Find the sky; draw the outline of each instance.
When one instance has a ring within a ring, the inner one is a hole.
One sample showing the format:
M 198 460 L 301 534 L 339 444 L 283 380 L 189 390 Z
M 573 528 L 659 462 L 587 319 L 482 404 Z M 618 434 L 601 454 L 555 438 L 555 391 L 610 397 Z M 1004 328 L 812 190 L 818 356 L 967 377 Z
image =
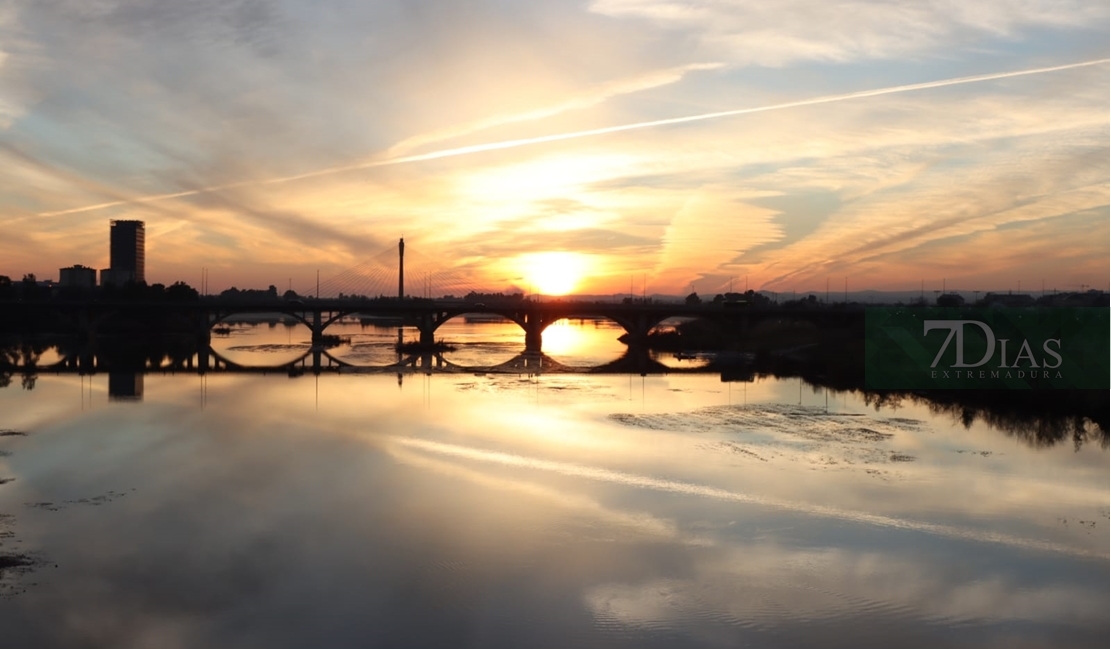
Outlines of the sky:
M 207 284 L 210 291 L 272 285 L 310 291 L 317 279 L 348 278 L 369 294 L 385 281 L 404 236 L 412 292 L 470 288 L 550 293 L 717 293 L 730 287 L 773 291 L 953 289 L 967 291 L 1109 288 L 1109 12 L 1107 2 L 1091 0 L 702 0 L 271 0 L 0 0 L 0 275 L 55 278 L 63 265 L 107 266 L 110 219 L 146 221 L 148 282 Z

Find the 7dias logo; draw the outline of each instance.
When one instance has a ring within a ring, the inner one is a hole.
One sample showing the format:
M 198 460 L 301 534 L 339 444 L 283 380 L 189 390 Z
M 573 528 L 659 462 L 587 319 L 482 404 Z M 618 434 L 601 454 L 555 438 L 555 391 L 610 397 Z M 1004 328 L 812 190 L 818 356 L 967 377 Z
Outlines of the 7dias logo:
M 915 308 L 895 307 L 871 307 L 864 312 L 864 384 L 870 389 L 1108 389 L 1111 374 L 1108 332 L 1111 309 L 1082 307 L 989 308 L 985 309 L 934 307 Z
M 1017 370 L 1017 378 L 1062 378 L 1059 371 L 1049 372 L 1062 366 L 1061 340 L 1051 338 L 1042 340 L 1040 352 L 1036 354 L 1029 340 L 1023 339 L 1020 344 L 1009 339 L 997 337 L 989 324 L 976 320 L 924 320 L 923 325 L 923 336 L 936 329 L 949 330 L 948 335 L 929 367 L 935 369 L 955 338 L 955 362 L 948 368 L 956 370 L 956 377 L 976 378 L 975 373 L 966 369 L 963 376 L 960 369 L 981 367 L 992 361 L 999 351 L 999 365 L 984 369 L 997 370 Z M 986 343 L 982 357 L 974 362 L 966 362 L 965 349 L 965 326 L 977 327 L 983 334 Z M 990 377 L 985 370 L 980 370 L 978 378 L 1012 378 L 1012 373 L 1008 371 L 1001 377 L 999 371 L 990 371 Z M 931 372 L 932 378 L 949 378 L 949 372 L 942 370 L 942 377 L 937 376 L 937 371 Z M 1017 349 L 1012 359 L 1007 348 L 1010 342 L 1015 342 L 1011 349 Z

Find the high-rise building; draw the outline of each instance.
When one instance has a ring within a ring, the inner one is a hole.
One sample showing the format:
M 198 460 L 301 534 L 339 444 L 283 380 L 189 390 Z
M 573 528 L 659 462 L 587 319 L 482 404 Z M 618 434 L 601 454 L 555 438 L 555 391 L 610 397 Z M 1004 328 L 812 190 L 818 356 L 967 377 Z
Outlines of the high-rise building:
M 105 268 L 100 270 L 100 286 L 106 286 L 111 285 L 118 286 L 122 286 L 134 280 L 134 272 L 129 270 L 116 270 L 109 268 Z
M 128 280 L 136 282 L 145 282 L 145 225 L 143 221 L 131 220 L 112 220 L 111 224 L 110 247 L 110 275 L 113 283 L 121 283 Z M 104 283 L 104 274 L 102 270 L 102 283 Z
M 59 269 L 59 285 L 66 288 L 75 287 L 73 288 L 91 289 L 96 286 L 96 269 L 77 264 L 71 267 L 63 268 Z

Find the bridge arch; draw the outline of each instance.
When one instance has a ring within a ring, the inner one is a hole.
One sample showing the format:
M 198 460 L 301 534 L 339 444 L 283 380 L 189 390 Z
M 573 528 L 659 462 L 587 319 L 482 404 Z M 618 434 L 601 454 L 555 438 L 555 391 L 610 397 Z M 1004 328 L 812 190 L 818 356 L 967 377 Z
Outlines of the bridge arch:
M 469 315 L 495 315 L 517 324 L 525 333 L 526 352 L 541 352 L 540 342 L 543 330 L 556 320 L 547 317 L 544 311 L 523 305 L 505 306 L 468 305 L 455 308 L 423 313 L 418 320 L 421 344 L 432 346 L 435 342 L 435 332 L 448 321 Z
M 313 345 L 319 343 L 326 329 L 333 324 L 348 316 L 358 314 L 360 309 L 354 307 L 343 309 L 305 309 L 277 308 L 267 312 L 292 318 L 307 327 L 312 336 Z M 206 324 L 208 334 L 219 324 L 231 317 L 243 313 L 253 313 L 249 311 L 238 311 L 234 309 L 229 309 L 212 312 Z
M 245 311 L 228 310 L 213 312 L 208 321 L 207 326 L 210 331 L 217 326 L 232 317 L 237 315 L 254 314 L 256 312 Z M 293 311 L 281 310 L 275 309 L 272 313 L 293 318 L 311 330 L 313 326 L 312 322 L 300 313 Z
M 521 325 L 522 317 L 511 309 L 490 308 L 483 305 L 454 305 L 450 307 L 416 313 L 409 324 L 416 327 L 419 333 L 419 343 L 425 352 L 444 352 L 457 363 L 480 362 L 492 361 L 496 363 L 507 360 L 517 353 L 515 329 Z M 454 344 L 465 342 L 465 346 L 449 351 L 444 350 L 437 344 L 437 340 Z M 474 322 L 469 320 L 470 316 L 489 318 L 489 322 Z M 451 323 L 451 333 L 445 338 L 441 328 Z M 478 361 L 480 355 L 488 361 Z M 495 325 L 487 328 L 486 324 Z
M 552 324 L 564 320 L 603 318 L 620 326 L 627 334 L 627 344 L 637 345 L 645 342 L 650 331 L 675 314 L 664 308 L 658 311 L 626 313 L 607 304 L 586 305 L 569 303 L 566 307 L 549 303 L 530 303 L 512 306 L 501 306 L 472 305 L 423 313 L 417 323 L 421 334 L 421 343 L 431 345 L 435 343 L 435 332 L 447 321 L 470 314 L 487 314 L 500 316 L 515 323 L 525 331 L 526 352 L 538 353 L 542 351 L 543 334 Z
M 610 315 L 561 314 L 542 323 L 541 340 L 543 354 L 569 367 L 585 369 L 615 361 L 628 351 L 629 325 Z
M 229 358 L 210 346 L 205 352 L 208 357 L 204 369 L 227 369 L 244 372 L 256 372 L 265 373 L 273 371 L 286 371 L 298 369 L 311 369 L 318 373 L 325 363 L 331 368 L 346 368 L 355 367 L 351 364 L 332 355 L 325 350 L 314 348 L 308 349 L 295 358 L 272 365 L 257 365 L 242 363 Z
M 539 334 L 540 338 L 537 342 L 542 342 L 543 333 L 552 325 L 563 320 L 588 319 L 594 319 L 601 318 L 615 323 L 625 330 L 624 343 L 630 346 L 637 346 L 645 343 L 650 332 L 666 320 L 674 316 L 666 311 L 655 312 L 623 313 L 607 308 L 605 304 L 591 308 L 590 306 L 556 310 L 546 317 L 539 324 Z

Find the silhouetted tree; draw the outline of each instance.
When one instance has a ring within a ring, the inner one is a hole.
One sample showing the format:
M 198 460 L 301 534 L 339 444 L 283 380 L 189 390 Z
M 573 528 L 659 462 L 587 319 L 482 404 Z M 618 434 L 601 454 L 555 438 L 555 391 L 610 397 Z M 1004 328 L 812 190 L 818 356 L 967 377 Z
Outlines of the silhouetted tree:
M 149 293 L 149 288 L 145 282 L 128 281 L 118 289 L 117 297 L 122 300 L 136 302 L 145 300 Z
M 507 294 L 501 292 L 493 293 L 483 293 L 472 291 L 463 297 L 465 300 L 472 301 L 493 302 L 506 301 L 519 301 L 523 299 L 523 294 L 518 292 Z
M 20 289 L 21 295 L 24 300 L 35 300 L 41 297 L 41 292 L 37 282 L 36 276 L 32 273 L 28 273 L 23 276 Z
M 685 303 L 689 305 L 697 305 L 702 303 L 701 299 L 696 292 L 693 292 L 685 298 Z
M 265 290 L 259 289 L 240 289 L 232 287 L 224 291 L 219 294 L 219 299 L 224 300 L 249 301 L 252 302 L 275 302 L 279 300 L 279 296 L 276 287 L 272 285 Z
M 187 302 L 196 301 L 200 298 L 198 291 L 182 281 L 177 281 L 165 290 L 166 299 L 173 302 Z
M 750 289 L 743 294 L 743 299 L 755 306 L 768 306 L 772 303 L 770 298 L 763 294 Z

